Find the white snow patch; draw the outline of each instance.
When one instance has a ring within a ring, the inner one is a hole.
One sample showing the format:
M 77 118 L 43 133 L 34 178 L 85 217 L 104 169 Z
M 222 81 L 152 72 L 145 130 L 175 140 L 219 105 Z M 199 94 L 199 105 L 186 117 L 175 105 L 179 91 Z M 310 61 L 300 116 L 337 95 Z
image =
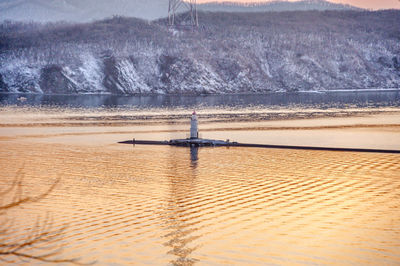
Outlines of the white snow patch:
M 82 82 L 82 86 L 86 91 L 91 92 L 105 92 L 106 88 L 103 86 L 104 74 L 102 67 L 102 62 L 94 57 L 91 53 L 86 52 L 81 55 L 81 59 L 83 63 L 81 67 L 79 67 L 79 71 L 82 76 L 83 80 Z
M 117 63 L 117 65 L 119 72 L 119 81 L 122 86 L 122 87 L 118 86 L 120 90 L 126 93 L 141 93 L 150 92 L 151 88 L 144 82 L 137 72 L 134 65 L 133 64 L 129 59 L 123 59 Z
M 3 76 L 3 80 L 7 85 L 11 92 L 19 92 L 26 91 L 38 93 L 43 93 L 39 86 L 38 82 L 40 78 L 40 68 L 36 67 L 29 66 L 25 60 L 20 60 L 16 59 L 4 65 L 0 68 L 0 72 Z

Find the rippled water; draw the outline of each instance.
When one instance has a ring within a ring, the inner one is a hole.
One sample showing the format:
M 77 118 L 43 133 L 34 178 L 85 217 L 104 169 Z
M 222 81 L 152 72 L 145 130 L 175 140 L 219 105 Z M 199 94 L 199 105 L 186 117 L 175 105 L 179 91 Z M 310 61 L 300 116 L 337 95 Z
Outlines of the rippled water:
M 61 127 L 60 123 L 71 120 L 71 114 L 63 114 L 53 119 L 47 115 L 39 116 L 34 119 L 39 125 L 33 127 L 21 116 L 15 128 L 3 115 L 0 144 L 0 190 L 7 188 L 18 175 L 23 176 L 22 188 L 26 195 L 37 195 L 46 190 L 56 179 L 61 180 L 50 195 L 40 201 L 7 211 L 5 218 L 12 221 L 6 235 L 0 235 L 0 241 L 10 241 L 22 238 L 38 219 L 44 220 L 47 213 L 52 216 L 52 229 L 66 227 L 57 242 L 64 248 L 58 258 L 80 258 L 80 262 L 96 262 L 100 264 L 154 264 L 158 265 L 223 264 L 400 264 L 400 155 L 392 154 L 256 149 L 252 148 L 207 148 L 193 149 L 164 146 L 136 146 L 115 144 L 117 140 L 125 140 L 144 128 L 150 132 L 154 129 L 144 123 L 132 124 L 126 132 L 120 129 L 92 125 L 87 128 L 82 125 Z M 231 124 L 211 123 L 205 125 L 211 130 L 203 134 L 233 133 L 232 127 L 241 127 L 243 121 Z M 168 138 L 173 126 L 160 122 L 155 125 L 154 138 Z M 395 122 L 390 129 L 383 127 L 379 133 L 390 131 L 394 139 L 399 137 Z M 77 112 L 73 121 L 80 121 L 89 114 Z M 33 247 L 27 251 L 36 254 L 43 252 Z M 8 257 L 11 263 L 20 263 L 17 257 Z M 260 123 L 252 123 L 252 128 L 258 127 Z M 267 131 L 258 130 L 260 137 Z M 40 263 L 33 259 L 27 263 Z M 211 131 L 222 127 L 223 131 Z M 318 136 L 319 128 L 313 134 Z M 352 119 L 351 125 L 358 124 Z M 123 117 L 122 121 L 132 121 Z

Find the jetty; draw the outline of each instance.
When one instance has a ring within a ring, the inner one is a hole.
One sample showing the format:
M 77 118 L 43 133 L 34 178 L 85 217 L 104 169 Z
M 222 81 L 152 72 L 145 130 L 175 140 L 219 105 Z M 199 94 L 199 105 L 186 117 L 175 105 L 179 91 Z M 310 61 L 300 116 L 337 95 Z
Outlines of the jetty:
M 280 145 L 258 144 L 232 142 L 229 140 L 219 140 L 207 139 L 199 138 L 198 127 L 198 121 L 197 116 L 195 110 L 192 115 L 191 120 L 190 137 L 185 139 L 173 139 L 168 141 L 138 140 L 134 139 L 125 141 L 117 142 L 121 144 L 140 145 L 168 145 L 172 146 L 193 147 L 240 147 L 257 148 L 280 149 L 306 150 L 325 151 L 353 152 L 383 153 L 400 154 L 400 150 L 376 149 L 350 148 L 326 147 L 304 146 Z

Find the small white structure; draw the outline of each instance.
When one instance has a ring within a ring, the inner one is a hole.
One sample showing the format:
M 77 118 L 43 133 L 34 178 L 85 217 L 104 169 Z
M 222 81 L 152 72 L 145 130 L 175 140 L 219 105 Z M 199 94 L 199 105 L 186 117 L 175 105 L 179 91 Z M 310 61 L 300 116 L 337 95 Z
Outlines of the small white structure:
M 182 139 L 172 139 L 169 141 L 159 143 L 164 144 L 176 146 L 196 147 L 215 146 L 236 146 L 239 144 L 236 142 L 230 142 L 228 139 L 227 141 L 219 140 L 207 139 L 199 138 L 198 127 L 198 120 L 195 110 L 192 114 L 191 119 L 190 138 Z M 137 143 L 138 142 L 134 140 L 133 143 Z M 147 144 L 150 141 L 146 141 Z M 142 143 L 144 142 L 143 140 Z
M 173 139 L 168 142 L 162 142 L 162 144 L 166 144 L 176 146 L 196 147 L 211 146 L 233 146 L 237 145 L 237 142 L 233 142 L 218 140 L 209 139 L 205 139 L 199 138 L 198 127 L 198 120 L 195 110 L 192 114 L 191 119 L 190 138 L 182 139 Z M 135 141 L 132 142 L 136 143 Z
M 190 135 L 190 139 L 198 139 L 198 121 L 197 116 L 195 111 L 192 113 L 191 122 Z

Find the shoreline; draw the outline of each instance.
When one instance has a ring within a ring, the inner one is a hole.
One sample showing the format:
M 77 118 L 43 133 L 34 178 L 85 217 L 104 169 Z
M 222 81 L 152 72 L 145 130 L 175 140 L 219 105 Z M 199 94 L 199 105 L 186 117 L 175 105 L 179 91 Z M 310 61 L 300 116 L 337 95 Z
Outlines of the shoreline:
M 33 92 L 0 92 L 0 94 L 9 95 L 13 95 L 52 96 L 104 96 L 127 97 L 157 97 L 162 96 L 196 97 L 219 96 L 243 96 L 279 94 L 287 94 L 302 93 L 306 94 L 319 93 L 334 93 L 341 92 L 345 93 L 347 92 L 351 93 L 358 92 L 400 92 L 400 88 L 364 88 L 362 89 L 332 89 L 310 90 L 289 91 L 279 90 L 275 91 L 255 92 L 240 92 L 234 93 L 230 92 L 226 93 L 174 93 L 142 93 L 124 94 L 102 93 L 75 93 L 71 94 L 55 93 L 50 94 Z

